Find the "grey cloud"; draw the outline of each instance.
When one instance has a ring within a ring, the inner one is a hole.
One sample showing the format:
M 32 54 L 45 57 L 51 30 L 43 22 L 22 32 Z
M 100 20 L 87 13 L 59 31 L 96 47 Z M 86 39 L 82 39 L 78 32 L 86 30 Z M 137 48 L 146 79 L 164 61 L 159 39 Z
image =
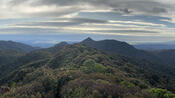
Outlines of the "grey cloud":
M 161 2 L 157 2 L 154 0 L 38 0 L 33 2 L 32 5 L 50 5 L 67 6 L 74 6 L 74 8 L 77 8 L 82 5 L 92 5 L 97 8 L 102 7 L 102 8 L 105 7 L 111 8 L 115 10 L 118 9 L 116 10 L 129 14 L 127 13 L 135 12 L 139 12 L 155 14 L 165 13 L 168 12 L 166 8 L 169 7 L 168 5 L 160 3 Z M 15 4 L 19 4 L 24 2 L 24 0 L 14 0 L 10 3 Z M 27 1 L 29 0 L 25 0 Z
M 16 34 L 16 33 L 18 34 L 22 33 L 23 34 L 36 34 L 34 35 L 41 34 L 63 34 L 70 33 L 74 34 L 72 33 L 76 31 L 64 31 L 56 29 L 42 28 L 33 28 L 19 27 L 21 28 L 17 27 L 13 27 L 9 28 L 4 28 L 2 29 L 1 27 L 0 32 L 4 32 L 8 34 L 8 33 L 13 34 L 13 33 Z M 108 33 L 110 36 L 110 34 L 112 35 L 116 33 L 127 34 L 141 34 L 146 33 L 144 34 L 149 34 L 160 33 L 158 32 L 153 31 L 141 30 L 86 30 L 82 32 L 96 32 L 94 33 L 98 35 L 99 34 Z M 80 32 L 82 31 L 78 32 L 76 33 L 82 33 Z
M 118 3 L 112 5 L 111 7 L 114 8 L 122 9 L 124 11 L 122 12 L 127 12 L 127 8 L 128 9 L 133 12 L 137 12 L 135 13 L 139 12 L 149 14 L 157 14 L 166 13 L 167 11 L 167 9 L 165 9 L 169 6 L 158 2 L 154 2 L 153 0 L 143 0 L 145 1 L 141 0 L 137 1 L 138 0 L 124 0 L 126 1 L 122 1 Z
M 107 23 L 107 21 L 105 20 L 99 20 L 101 19 L 97 20 L 99 19 L 95 19 L 81 18 L 74 18 L 70 19 L 74 22 L 85 23 Z
M 16 26 L 44 26 L 57 27 L 62 27 L 75 25 L 79 25 L 79 23 L 71 22 L 34 22 L 30 23 L 26 23 L 20 24 L 16 24 Z
M 30 13 L 24 14 L 27 18 L 27 16 L 34 17 L 58 17 L 68 15 L 79 12 L 81 10 L 78 8 L 73 8 L 71 7 L 63 10 L 61 10 L 57 9 L 59 10 L 50 11 L 46 11 L 35 13 Z
M 10 5 L 15 5 L 13 6 L 18 5 L 24 3 L 30 0 L 11 0 L 10 3 Z
M 42 30 L 49 30 L 49 29 L 42 29 L 43 28 L 9 27 L 9 28 L 2 28 L 0 29 L 0 32 L 6 32 L 6 31 L 15 32 L 17 31 L 17 32 L 26 32 L 27 31 L 27 32 L 30 32 L 33 33 L 31 31 L 34 31 L 37 32 Z M 51 30 L 51 29 L 50 29 Z
M 62 27 L 69 26 L 79 25 L 85 23 L 106 23 L 109 21 L 95 19 L 81 18 L 70 18 L 65 20 L 68 20 L 68 22 L 57 22 L 56 23 L 57 19 L 56 20 L 55 18 L 53 22 L 38 22 L 26 23 L 16 24 L 16 26 L 49 26 L 54 27 L 52 26 L 56 27 L 54 26 L 58 27 Z M 62 18 L 63 20 L 65 19 L 63 18 Z M 61 19 L 58 19 L 58 21 L 59 20 Z
M 133 12 L 134 11 L 129 10 L 131 9 L 125 8 L 123 9 L 113 9 L 113 11 L 120 12 L 127 14 L 129 14 Z
M 8 28 L 2 28 L 1 27 L 0 32 L 5 32 L 6 34 L 10 33 L 8 34 L 14 34 L 12 33 L 17 34 L 21 34 L 19 33 L 24 34 L 37 34 L 35 35 L 40 34 L 47 34 L 51 33 L 49 34 L 54 33 L 58 33 L 59 31 L 55 29 L 41 28 L 33 28 L 19 27 L 10 27 Z
M 158 13 L 166 13 L 168 11 L 166 9 L 157 7 L 154 7 L 153 10 L 153 12 Z
M 155 31 L 141 30 L 94 30 L 91 32 L 99 32 L 110 33 L 108 34 L 113 33 L 160 33 Z

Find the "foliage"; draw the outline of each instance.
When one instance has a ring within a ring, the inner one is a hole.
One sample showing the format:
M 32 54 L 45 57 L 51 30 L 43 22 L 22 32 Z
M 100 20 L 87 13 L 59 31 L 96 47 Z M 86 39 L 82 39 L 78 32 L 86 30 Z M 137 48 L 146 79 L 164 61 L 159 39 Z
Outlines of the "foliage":
M 81 66 L 81 68 L 79 69 L 81 69 L 86 73 L 96 72 L 97 73 L 104 73 L 102 74 L 108 73 L 112 73 L 113 72 L 112 68 L 108 67 L 110 66 L 105 66 L 101 64 L 97 63 L 93 60 L 91 59 L 87 59 L 89 60 L 84 61 L 83 66 Z
M 123 56 L 110 54 L 91 48 L 87 47 L 81 44 L 67 45 L 63 47 L 58 45 L 53 48 L 37 50 L 18 58 L 13 65 L 7 65 L 10 66 L 16 65 L 12 68 L 9 66 L 10 70 L 6 69 L 7 73 L 0 77 L 0 86 L 8 86 L 10 90 L 5 93 L 0 95 L 0 98 L 154 98 L 154 92 L 161 92 L 157 94 L 163 94 L 163 92 L 158 90 L 147 90 L 152 88 L 152 87 L 156 88 L 158 86 L 166 89 L 167 84 L 173 88 L 175 87 L 169 83 L 174 84 L 173 79 L 168 74 L 166 78 L 164 77 L 156 71 L 149 69 L 145 63 L 135 62 L 135 60 Z M 166 97 L 174 94 L 166 90 Z M 154 85 L 150 84 L 154 82 Z M 170 96 L 166 98 L 171 98 Z M 173 89 L 170 90 L 173 92 Z
M 150 88 L 150 92 L 154 94 L 156 97 L 161 98 L 175 98 L 175 94 L 174 94 L 171 92 L 165 89 L 156 88 L 152 88 L 151 90 Z

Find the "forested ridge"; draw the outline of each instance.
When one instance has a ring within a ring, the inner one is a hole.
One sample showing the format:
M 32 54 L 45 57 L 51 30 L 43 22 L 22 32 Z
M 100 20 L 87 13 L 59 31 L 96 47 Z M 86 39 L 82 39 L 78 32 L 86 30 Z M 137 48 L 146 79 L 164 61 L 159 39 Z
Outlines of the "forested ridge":
M 70 45 L 65 42 L 58 44 L 53 47 L 44 49 L 40 49 L 36 50 L 26 53 L 17 51 L 13 54 L 4 56 L 4 53 L 7 54 L 5 51 L 0 59 L 5 59 L 7 60 L 8 63 L 0 63 L 0 73 L 1 71 L 0 80 L 0 98 L 175 98 L 175 68 L 171 64 L 171 66 L 158 63 L 159 58 L 154 60 L 155 61 L 150 60 L 152 55 L 157 56 L 154 54 L 150 53 L 141 50 L 137 50 L 133 47 L 125 42 L 114 41 L 103 41 L 100 45 L 97 43 L 90 44 L 93 42 L 92 39 L 88 38 L 82 42 Z M 145 57 L 141 58 L 141 54 L 147 54 Z M 7 58 L 12 56 L 13 59 L 7 59 Z M 136 53 L 127 54 L 134 51 Z M 133 57 L 134 55 L 139 57 Z

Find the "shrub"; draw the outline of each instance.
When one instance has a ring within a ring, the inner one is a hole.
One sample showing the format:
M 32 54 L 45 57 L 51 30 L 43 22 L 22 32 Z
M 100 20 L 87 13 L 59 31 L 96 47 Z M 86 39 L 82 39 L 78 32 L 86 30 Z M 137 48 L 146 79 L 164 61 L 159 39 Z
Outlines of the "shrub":
M 87 95 L 87 90 L 85 88 L 81 87 L 77 88 L 75 90 L 69 89 L 67 93 L 64 95 L 63 94 L 63 98 L 83 98 L 87 96 L 86 93 Z
M 104 73 L 113 73 L 112 67 L 111 69 L 109 66 L 105 66 L 101 64 L 97 63 L 93 60 L 89 59 L 89 60 L 84 61 L 83 66 L 82 65 L 80 69 L 84 71 L 86 73 L 92 73 L 93 72 L 106 74 Z
M 156 88 L 152 88 L 151 90 L 150 88 L 150 92 L 154 94 L 156 97 L 161 98 L 175 98 L 175 94 L 174 94 L 171 92 L 165 89 Z
M 126 86 L 127 88 L 131 88 L 136 86 L 132 83 L 125 81 L 123 81 L 119 84 Z

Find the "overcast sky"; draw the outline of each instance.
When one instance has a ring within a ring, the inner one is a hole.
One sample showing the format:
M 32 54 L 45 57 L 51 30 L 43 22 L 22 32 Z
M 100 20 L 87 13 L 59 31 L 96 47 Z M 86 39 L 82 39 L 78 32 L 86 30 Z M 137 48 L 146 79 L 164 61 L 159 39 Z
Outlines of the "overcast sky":
M 159 42 L 162 42 L 175 40 L 175 0 L 0 0 L 0 40 L 28 41 L 32 41 L 35 43 L 56 43 L 60 41 L 78 41 L 82 40 L 87 37 L 91 37 L 97 40 L 104 39 L 114 39 L 124 41 L 131 43 Z

